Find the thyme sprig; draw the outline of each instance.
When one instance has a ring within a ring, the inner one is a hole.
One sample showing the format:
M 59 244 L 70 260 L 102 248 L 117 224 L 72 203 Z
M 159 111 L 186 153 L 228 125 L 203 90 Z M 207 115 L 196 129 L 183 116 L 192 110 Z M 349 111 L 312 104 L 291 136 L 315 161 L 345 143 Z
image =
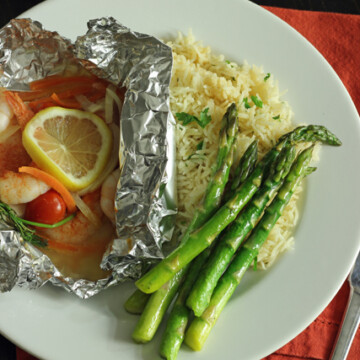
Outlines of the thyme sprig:
M 8 225 L 12 227 L 19 232 L 24 241 L 28 242 L 36 246 L 41 247 L 47 247 L 47 241 L 35 233 L 35 231 L 29 228 L 24 224 L 23 219 L 20 218 L 11 207 L 4 203 L 0 201 L 0 219 Z

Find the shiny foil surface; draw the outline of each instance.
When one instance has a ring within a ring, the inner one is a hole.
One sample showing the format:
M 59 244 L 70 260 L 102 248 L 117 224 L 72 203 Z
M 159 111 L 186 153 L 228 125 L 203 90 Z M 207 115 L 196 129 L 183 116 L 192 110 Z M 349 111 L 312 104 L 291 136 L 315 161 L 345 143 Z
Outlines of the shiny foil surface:
M 87 298 L 110 286 L 125 280 L 138 278 L 150 263 L 164 257 L 163 244 L 171 241 L 176 211 L 174 120 L 170 111 L 169 92 L 172 64 L 172 53 L 169 47 L 154 37 L 132 31 L 111 17 L 89 20 L 87 34 L 78 37 L 74 44 L 54 32 L 44 30 L 39 22 L 27 19 L 13 20 L 0 31 L 0 86 L 14 90 L 27 90 L 29 82 L 51 75 L 61 74 L 70 66 L 84 66 L 97 75 L 118 86 L 126 86 L 126 91 L 120 122 L 120 137 L 119 158 L 121 173 L 117 188 L 115 201 L 117 237 L 104 255 L 101 267 L 112 272 L 109 277 L 95 282 L 64 277 L 52 263 L 48 257 L 35 247 L 23 241 L 20 234 L 3 222 L 0 222 L 0 292 L 9 291 L 16 285 L 31 289 L 37 288 L 49 281 L 83 298 Z

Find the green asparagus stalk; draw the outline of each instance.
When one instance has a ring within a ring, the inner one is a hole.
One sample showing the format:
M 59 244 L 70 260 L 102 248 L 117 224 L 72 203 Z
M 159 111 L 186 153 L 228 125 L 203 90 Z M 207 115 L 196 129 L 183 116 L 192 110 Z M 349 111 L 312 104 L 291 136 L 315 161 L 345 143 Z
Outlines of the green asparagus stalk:
M 190 326 L 185 336 L 185 343 L 194 350 L 201 350 L 211 330 L 215 324 L 221 312 L 239 284 L 246 271 L 258 254 L 259 250 L 265 241 L 273 227 L 281 215 L 285 207 L 288 203 L 295 189 L 307 173 L 307 169 L 311 159 L 312 147 L 300 153 L 285 180 L 277 195 L 267 209 L 251 235 L 235 257 L 215 288 L 209 305 L 200 317 L 196 317 Z
M 185 242 L 191 232 L 201 226 L 214 212 L 221 203 L 224 189 L 228 180 L 231 167 L 233 163 L 234 153 L 234 142 L 238 129 L 237 116 L 238 112 L 235 104 L 231 104 L 227 110 L 222 120 L 222 124 L 219 139 L 219 148 L 216 161 L 213 170 L 212 175 L 206 190 L 202 204 L 196 210 L 192 220 L 182 238 L 181 242 Z
M 230 199 L 237 189 L 245 180 L 254 169 L 258 156 L 258 141 L 254 140 L 248 147 L 241 158 L 237 167 L 236 167 L 234 175 L 231 182 L 231 186 L 229 191 L 224 195 L 224 200 L 226 201 Z
M 278 142 L 282 142 L 284 140 L 294 143 L 300 142 L 320 142 L 324 144 L 335 146 L 340 146 L 342 143 L 339 138 L 325 127 L 320 125 L 309 125 L 307 126 L 300 126 L 296 128 L 291 132 L 286 134 L 279 138 Z
M 190 265 L 185 278 L 167 322 L 167 326 L 163 335 L 160 347 L 160 353 L 162 357 L 168 360 L 172 360 L 176 359 L 178 352 L 183 341 L 184 340 L 185 332 L 190 316 L 190 310 L 185 306 L 185 302 L 198 273 L 205 262 L 210 253 L 210 249 L 206 249 L 208 250 L 201 253 Z
M 181 283 L 182 275 L 181 273 L 177 273 L 169 282 L 164 284 L 158 291 L 149 298 L 132 334 L 133 340 L 138 343 L 147 343 L 153 338 L 169 306 L 177 292 L 178 289 Z
M 130 313 L 133 314 L 141 314 L 143 311 L 145 307 L 150 296 L 150 294 L 146 294 L 137 289 L 131 295 L 127 300 L 124 305 L 125 310 Z
M 187 297 L 195 280 L 197 275 L 202 267 L 211 251 L 209 247 L 186 267 L 185 281 L 180 290 L 179 295 L 171 312 L 168 320 L 166 329 L 163 335 L 160 350 L 162 357 L 169 359 L 176 359 L 179 350 L 184 338 L 186 327 L 189 321 L 190 316 L 190 312 L 185 303 Z M 246 178 L 250 173 L 256 161 L 257 153 L 257 141 L 255 140 L 247 149 L 241 158 L 236 171 L 238 175 L 231 181 L 236 181 L 238 185 L 246 180 Z
M 240 213 L 236 219 L 226 230 L 200 273 L 187 299 L 186 303 L 189 308 L 193 310 L 196 316 L 200 316 L 209 304 L 213 292 L 219 279 L 226 269 L 235 253 L 246 237 L 254 227 L 261 216 L 266 206 L 276 193 L 280 187 L 289 171 L 296 154 L 294 146 L 288 146 L 283 149 L 278 158 L 274 163 L 267 178 L 262 186 L 245 209 Z
M 324 127 L 311 125 L 306 127 L 298 127 L 293 131 L 281 137 L 275 147 L 266 154 L 243 185 L 237 190 L 235 195 L 229 200 L 200 228 L 189 235 L 187 239 L 180 244 L 180 246 L 136 282 L 136 286 L 142 291 L 146 293 L 151 293 L 157 290 L 173 276 L 177 272 L 184 267 L 202 251 L 209 246 L 224 228 L 235 219 L 237 215 L 248 202 L 259 188 L 268 166 L 279 153 L 284 146 L 291 142 L 308 141 L 318 141 L 332 145 L 341 145 L 341 141 L 333 134 Z
M 219 148 L 215 165 L 212 176 L 207 187 L 202 205 L 197 210 L 190 224 L 181 241 L 182 242 L 186 241 L 191 231 L 202 225 L 214 212 L 221 203 L 224 189 L 228 180 L 230 171 L 233 161 L 235 141 L 235 137 L 238 130 L 237 121 L 237 109 L 235 104 L 231 104 L 223 118 L 219 141 Z M 186 268 L 182 268 L 176 275 L 174 279 L 169 279 L 161 285 L 161 291 L 157 291 L 152 294 L 142 314 L 133 334 L 134 340 L 138 342 L 145 342 L 150 341 L 155 334 L 163 316 L 175 295 L 178 288 L 186 272 Z

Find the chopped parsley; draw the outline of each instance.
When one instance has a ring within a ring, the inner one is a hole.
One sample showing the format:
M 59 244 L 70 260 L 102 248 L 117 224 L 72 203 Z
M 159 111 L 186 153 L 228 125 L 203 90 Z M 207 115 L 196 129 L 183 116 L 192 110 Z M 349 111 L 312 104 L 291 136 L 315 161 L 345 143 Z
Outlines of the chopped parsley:
M 243 100 L 245 108 L 248 109 L 251 107 L 248 102 L 248 98 L 246 96 Z
M 211 122 L 211 117 L 212 116 L 208 115 L 209 108 L 205 108 L 200 114 L 200 119 L 198 123 L 203 128 L 205 128 L 206 125 Z
M 280 115 L 279 115 L 272 117 L 274 120 L 279 120 L 280 119 Z
M 257 107 L 262 108 L 263 106 L 263 102 L 255 96 L 251 96 L 251 98 L 254 103 Z
M 205 128 L 207 124 L 211 121 L 211 117 L 212 116 L 208 115 L 209 108 L 205 108 L 200 114 L 200 119 L 195 116 L 184 112 L 179 113 L 175 113 L 178 120 L 179 121 L 185 126 L 194 121 L 198 123 L 202 128 Z
M 179 121 L 183 123 L 181 124 L 185 126 L 192 122 L 198 120 L 195 116 L 189 114 L 184 112 L 180 112 L 182 113 L 176 113 L 176 116 Z
M 230 65 L 231 68 L 234 68 L 234 65 L 230 63 L 232 62 L 228 60 L 225 60 L 225 63 L 229 65 Z
M 203 139 L 202 141 L 197 144 L 196 147 L 196 151 L 189 156 L 186 160 L 189 160 L 196 155 L 197 155 L 197 158 L 202 158 L 205 156 L 201 154 L 199 154 L 196 152 L 203 149 L 204 141 Z
M 251 96 L 251 99 L 255 105 L 256 106 L 260 108 L 264 107 L 263 106 L 263 102 L 256 96 Z M 248 101 L 248 99 L 246 96 L 243 100 L 244 105 L 246 109 L 252 108 L 251 107 L 251 106 Z
M 264 81 L 266 81 L 270 78 L 271 74 L 269 73 L 268 72 L 264 78 Z
M 203 149 L 204 141 L 204 140 L 200 142 L 199 142 L 196 147 L 197 150 L 202 150 Z

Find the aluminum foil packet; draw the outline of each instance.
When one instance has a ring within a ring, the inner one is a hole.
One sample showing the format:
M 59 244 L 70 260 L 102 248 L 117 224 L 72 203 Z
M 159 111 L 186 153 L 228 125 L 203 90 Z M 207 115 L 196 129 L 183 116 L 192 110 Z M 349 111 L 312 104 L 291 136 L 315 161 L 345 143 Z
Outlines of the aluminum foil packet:
M 126 86 L 126 92 L 120 118 L 120 138 L 119 157 L 121 173 L 117 188 L 115 201 L 117 236 L 103 257 L 101 267 L 112 272 L 108 278 L 96 281 L 78 280 L 63 276 L 47 256 L 33 246 L 23 241 L 19 233 L 0 220 L 0 292 L 9 291 L 16 285 L 33 290 L 49 282 L 83 298 L 88 298 L 111 286 L 128 279 L 138 279 L 149 264 L 165 256 L 164 244 L 170 244 L 175 222 L 176 208 L 174 120 L 170 112 L 169 89 L 172 66 L 172 53 L 170 48 L 155 37 L 135 32 L 124 26 L 111 17 L 89 20 L 87 34 L 78 37 L 74 44 L 57 33 L 45 30 L 39 22 L 28 19 L 13 20 L 0 30 L 0 87 L 21 91 L 29 89 L 28 83 L 51 75 L 62 74 L 70 67 L 84 67 L 117 86 Z

